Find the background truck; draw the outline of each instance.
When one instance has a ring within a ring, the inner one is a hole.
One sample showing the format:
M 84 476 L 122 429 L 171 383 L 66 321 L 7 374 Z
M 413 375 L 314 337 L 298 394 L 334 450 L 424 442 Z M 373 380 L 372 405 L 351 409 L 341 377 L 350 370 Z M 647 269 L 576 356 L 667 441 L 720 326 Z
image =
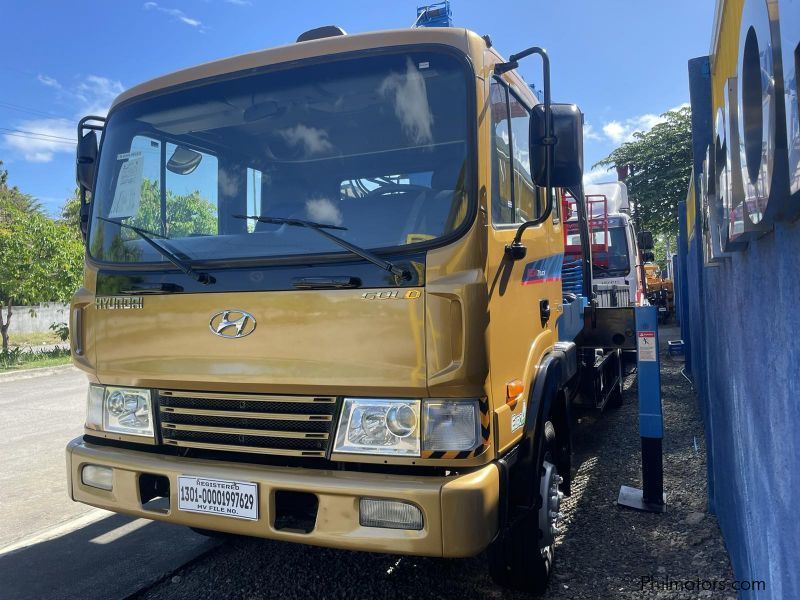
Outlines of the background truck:
M 599 306 L 614 306 L 641 305 L 646 299 L 646 276 L 643 270 L 644 261 L 641 252 L 652 249 L 652 235 L 648 232 L 637 232 L 631 215 L 627 187 L 623 181 L 587 185 L 585 189 L 586 206 L 592 237 L 592 288 Z M 565 212 L 568 216 L 565 243 L 565 255 L 575 263 L 581 254 L 580 238 L 574 197 L 566 195 L 564 199 Z M 646 241 L 641 249 L 639 241 Z
M 591 297 L 591 250 L 582 187 L 582 115 L 576 106 L 551 103 L 548 54 L 534 46 L 504 61 L 487 38 L 456 28 L 421 28 L 350 35 L 331 25 L 303 33 L 296 43 L 189 68 L 136 86 L 117 97 L 106 119 L 89 116 L 80 122 L 76 172 L 83 196 L 82 213 L 87 244 L 85 279 L 71 306 L 72 359 L 89 377 L 85 431 L 67 446 L 69 492 L 73 500 L 118 512 L 220 532 L 356 550 L 450 557 L 472 556 L 488 548 L 489 568 L 497 583 L 530 592 L 544 590 L 551 572 L 562 494 L 570 492 L 570 402 L 588 381 L 606 402 L 621 390 L 619 352 L 636 347 L 632 308 L 598 308 Z M 577 198 L 581 285 L 570 293 L 562 289 L 565 217 L 559 200 L 563 189 Z M 543 103 L 516 72 L 519 60 L 535 54 L 543 60 Z
M 647 295 L 648 302 L 652 305 L 657 307 L 659 322 L 663 323 L 667 323 L 674 312 L 674 287 L 672 279 L 668 277 L 664 277 L 658 264 L 650 262 L 644 265 L 646 277 Z

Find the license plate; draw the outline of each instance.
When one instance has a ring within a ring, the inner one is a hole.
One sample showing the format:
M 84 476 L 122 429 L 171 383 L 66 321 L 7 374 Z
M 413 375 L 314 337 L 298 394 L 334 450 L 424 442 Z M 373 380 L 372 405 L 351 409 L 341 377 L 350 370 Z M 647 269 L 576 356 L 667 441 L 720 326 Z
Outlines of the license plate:
M 178 476 L 178 488 L 179 510 L 189 512 L 200 513 L 251 520 L 258 520 L 258 492 L 257 483 L 223 480 L 191 476 Z
M 658 310 L 660 312 L 667 312 L 667 308 L 663 307 L 659 307 Z

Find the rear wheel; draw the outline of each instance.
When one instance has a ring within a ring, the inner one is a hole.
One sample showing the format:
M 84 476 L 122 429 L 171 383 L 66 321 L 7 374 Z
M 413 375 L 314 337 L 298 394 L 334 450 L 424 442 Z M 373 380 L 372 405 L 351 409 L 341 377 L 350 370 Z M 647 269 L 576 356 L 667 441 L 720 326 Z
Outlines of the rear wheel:
M 556 466 L 556 434 L 552 423 L 547 421 L 544 428 L 545 439 L 541 462 L 539 466 L 540 482 L 537 509 L 529 511 L 511 528 L 505 541 L 499 540 L 490 551 L 490 573 L 495 583 L 505 587 L 540 595 L 546 591 L 554 562 L 554 550 L 557 520 L 560 516 L 559 509 L 563 494 L 557 489 L 562 480 L 558 474 Z

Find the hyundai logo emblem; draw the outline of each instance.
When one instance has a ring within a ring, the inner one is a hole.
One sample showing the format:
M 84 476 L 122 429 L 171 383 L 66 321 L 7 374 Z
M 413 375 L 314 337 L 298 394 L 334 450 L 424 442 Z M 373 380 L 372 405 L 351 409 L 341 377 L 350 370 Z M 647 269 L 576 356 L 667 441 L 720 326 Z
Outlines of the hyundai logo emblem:
M 242 310 L 234 309 L 220 311 L 212 316 L 209 323 L 209 327 L 211 332 L 220 337 L 232 339 L 245 337 L 251 334 L 255 330 L 257 323 L 255 317 L 250 313 Z

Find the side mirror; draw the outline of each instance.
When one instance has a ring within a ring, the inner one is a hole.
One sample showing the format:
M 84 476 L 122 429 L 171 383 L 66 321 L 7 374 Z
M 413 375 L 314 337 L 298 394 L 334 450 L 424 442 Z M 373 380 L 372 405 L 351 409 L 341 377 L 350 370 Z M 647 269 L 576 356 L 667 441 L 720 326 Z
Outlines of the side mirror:
M 94 178 L 98 160 L 98 144 L 97 131 L 102 131 L 106 121 L 105 117 L 93 116 L 86 116 L 78 122 L 78 142 L 76 150 L 76 180 L 78 184 L 80 193 L 80 228 L 82 236 L 86 240 L 88 230 L 89 208 L 89 202 L 86 197 L 86 192 L 93 193 Z
M 576 104 L 551 104 L 551 113 L 553 137 L 552 143 L 553 156 L 549 182 L 551 187 L 574 187 L 582 184 L 583 170 L 583 116 Z M 545 105 L 541 103 L 534 106 L 530 120 L 529 147 L 532 177 L 538 186 L 547 186 L 547 162 L 546 117 Z
M 654 243 L 652 233 L 649 231 L 639 231 L 637 240 L 640 251 L 645 250 L 650 250 L 654 248 Z
M 642 255 L 643 262 L 647 263 L 655 261 L 655 257 L 653 252 L 643 252 Z
M 98 142 L 95 130 L 91 130 L 79 138 L 76 155 L 76 179 L 79 186 L 85 190 L 92 191 L 97 160 L 98 152 Z

